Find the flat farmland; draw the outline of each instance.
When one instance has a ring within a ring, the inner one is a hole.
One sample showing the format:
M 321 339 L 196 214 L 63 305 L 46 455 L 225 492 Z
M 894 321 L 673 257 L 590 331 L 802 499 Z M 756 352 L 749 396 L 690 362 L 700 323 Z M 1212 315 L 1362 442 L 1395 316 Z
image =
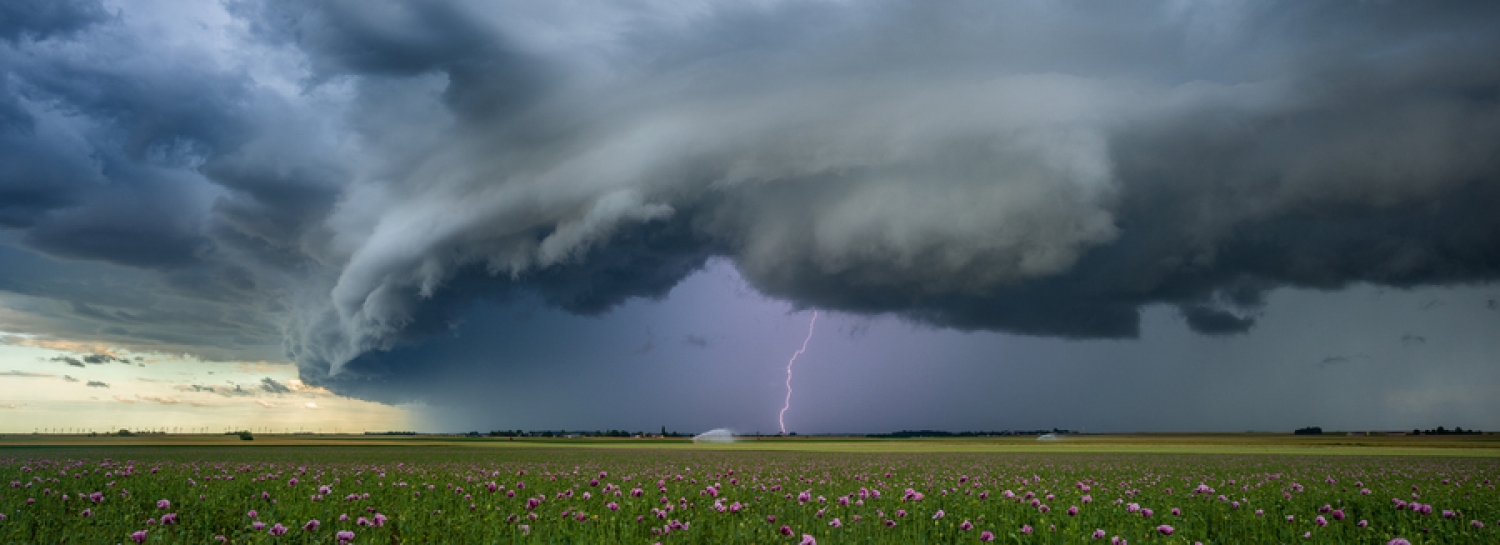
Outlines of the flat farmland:
M 11 543 L 971 543 L 1248 543 L 1307 542 L 1374 543 L 1494 543 L 1500 523 L 1500 449 L 1492 436 L 1427 436 L 1158 435 L 1074 436 L 1050 443 L 1028 438 L 929 439 L 773 438 L 716 444 L 664 439 L 506 439 L 441 436 L 257 436 L 253 442 L 219 435 L 113 437 L 7 436 L 0 440 L 0 541 Z

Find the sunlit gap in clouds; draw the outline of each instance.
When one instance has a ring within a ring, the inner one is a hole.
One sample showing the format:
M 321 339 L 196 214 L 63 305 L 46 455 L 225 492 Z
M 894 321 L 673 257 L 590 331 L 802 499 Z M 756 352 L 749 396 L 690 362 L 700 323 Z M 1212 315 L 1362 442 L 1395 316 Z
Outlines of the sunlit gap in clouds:
M 414 406 L 392 406 L 344 397 L 300 381 L 294 364 L 278 362 L 210 362 L 184 355 L 132 352 L 100 343 L 85 343 L 0 332 L 0 433 L 82 433 L 115 431 L 120 429 L 165 431 L 173 433 L 218 433 L 228 429 L 250 429 L 267 432 L 360 432 L 368 430 L 409 429 L 414 422 Z

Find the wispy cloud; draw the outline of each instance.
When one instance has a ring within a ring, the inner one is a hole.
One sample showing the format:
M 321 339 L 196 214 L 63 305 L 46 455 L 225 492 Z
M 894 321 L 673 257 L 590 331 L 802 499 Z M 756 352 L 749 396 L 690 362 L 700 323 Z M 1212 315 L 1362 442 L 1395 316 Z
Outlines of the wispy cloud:
M 306 402 L 303 408 L 317 410 L 322 408 L 315 403 L 315 402 Z
M 132 404 L 137 402 L 138 400 L 127 397 L 119 395 L 116 395 L 112 397 L 117 401 L 124 403 L 128 403 Z
M 286 383 L 287 387 L 296 392 L 317 395 L 326 395 L 331 396 L 336 394 L 324 387 L 309 385 L 298 379 L 289 379 Z
M 274 403 L 258 399 L 254 401 L 258 405 L 264 408 L 273 408 L 278 406 Z
M 105 355 L 115 358 L 123 358 L 122 353 L 113 347 L 106 344 L 94 342 L 84 342 L 55 339 L 47 339 L 21 335 L 0 335 L 0 344 L 15 346 L 39 348 L 68 352 L 76 354 L 98 354 Z
M 140 400 L 169 405 L 179 404 L 183 402 L 176 398 L 157 396 L 144 396 L 136 395 Z
M 245 389 L 239 385 L 214 385 L 187 384 L 183 385 L 175 385 L 174 389 L 186 392 L 192 392 L 209 393 L 227 397 L 233 397 L 250 396 L 254 395 L 254 391 Z
M 91 380 L 87 382 L 87 386 L 92 387 L 105 388 L 109 388 L 110 386 L 109 384 L 101 381 L 95 381 Z
M 0 403 L 0 409 L 16 409 L 20 407 L 20 406 L 14 403 Z
M 19 377 L 35 378 L 48 377 L 53 377 L 57 375 L 46 373 L 30 372 L 15 370 L 7 371 L 0 372 L 0 376 Z

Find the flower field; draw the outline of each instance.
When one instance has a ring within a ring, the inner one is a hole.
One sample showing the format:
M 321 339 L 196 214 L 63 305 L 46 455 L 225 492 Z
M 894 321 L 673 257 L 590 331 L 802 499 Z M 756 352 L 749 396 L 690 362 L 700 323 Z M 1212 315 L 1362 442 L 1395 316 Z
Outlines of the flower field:
M 826 543 L 1379 543 L 1500 543 L 1500 462 L 1494 459 L 1331 456 L 1024 454 L 846 454 L 670 450 L 285 447 L 281 448 L 75 449 L 0 451 L 0 543 Z

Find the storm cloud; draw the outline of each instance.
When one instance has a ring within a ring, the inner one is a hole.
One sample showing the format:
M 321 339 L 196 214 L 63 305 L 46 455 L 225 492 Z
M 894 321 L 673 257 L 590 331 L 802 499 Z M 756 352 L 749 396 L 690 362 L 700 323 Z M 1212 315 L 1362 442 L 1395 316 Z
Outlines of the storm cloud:
M 1357 283 L 1402 288 L 1489 283 L 1500 272 L 1500 42 L 1500 7 L 1493 3 L 1389 4 L 1322 2 L 1075 4 L 876 2 L 648 3 L 630 10 L 557 4 L 498 6 L 478 2 L 296 1 L 229 2 L 213 32 L 173 26 L 199 48 L 172 47 L 148 35 L 163 7 L 131 5 L 117 16 L 94 1 L 7 3 L 0 55 L 12 74 L 0 83 L 0 289 L 29 312 L 0 318 L 2 328 L 196 354 L 209 359 L 291 357 L 306 381 L 344 391 L 425 363 L 400 351 L 450 334 L 478 304 L 534 300 L 576 314 L 601 315 L 633 299 L 658 299 L 713 259 L 726 259 L 757 293 L 801 307 L 903 319 L 928 326 L 1074 339 L 1135 339 L 1145 307 L 1172 306 L 1194 331 L 1215 337 L 1254 329 L 1269 292 L 1283 288 L 1338 290 Z M 686 344 L 706 349 L 706 337 L 684 336 Z

